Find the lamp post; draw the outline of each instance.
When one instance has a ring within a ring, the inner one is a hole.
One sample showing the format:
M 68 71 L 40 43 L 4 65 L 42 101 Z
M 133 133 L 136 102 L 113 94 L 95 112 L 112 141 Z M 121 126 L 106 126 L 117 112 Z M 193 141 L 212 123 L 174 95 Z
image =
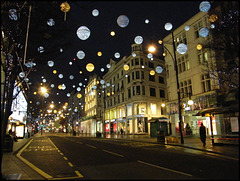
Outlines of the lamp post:
M 182 107 L 181 102 L 180 89 L 179 82 L 178 71 L 176 55 L 176 48 L 174 40 L 174 35 L 172 30 L 171 33 L 172 38 L 173 52 L 173 57 L 171 53 L 166 46 L 163 45 L 163 47 L 167 50 L 171 57 L 173 61 L 175 72 L 176 70 L 176 76 L 177 90 L 178 104 L 179 120 L 179 130 L 181 138 L 181 144 L 183 144 L 184 143 L 182 127 L 183 122 L 182 119 L 182 113 L 181 111 Z M 168 31 L 172 29 L 172 27 L 171 23 L 166 23 L 165 25 L 165 29 Z M 151 51 L 155 51 L 155 48 L 151 48 L 151 47 L 147 50 Z M 163 43 L 160 39 L 159 44 L 163 44 Z

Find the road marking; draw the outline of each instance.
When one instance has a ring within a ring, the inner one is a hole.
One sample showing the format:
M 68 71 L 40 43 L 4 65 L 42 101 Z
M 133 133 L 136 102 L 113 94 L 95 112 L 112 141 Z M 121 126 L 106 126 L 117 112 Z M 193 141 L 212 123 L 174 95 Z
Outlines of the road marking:
M 82 177 L 84 176 L 77 171 L 74 172 L 79 176 L 77 177 Z
M 16 155 L 16 156 L 31 168 L 33 169 L 45 178 L 47 179 L 51 179 L 54 178 L 50 175 L 46 173 L 40 169 L 38 168 L 34 165 L 25 159 L 26 158 L 21 157 L 21 154 L 26 147 L 33 141 L 33 139 L 29 141 Z
M 191 176 L 193 175 L 189 174 L 182 172 L 170 169 L 156 165 L 145 162 L 138 160 L 137 161 L 137 162 L 151 166 L 162 169 L 173 172 L 188 176 L 193 177 Z
M 86 145 L 88 146 L 96 149 L 97 147 L 87 144 Z
M 102 150 L 102 151 L 115 155 L 120 157 L 124 157 L 124 156 L 110 151 L 106 150 Z
M 73 167 L 73 164 L 70 162 L 68 162 L 69 166 L 72 167 Z

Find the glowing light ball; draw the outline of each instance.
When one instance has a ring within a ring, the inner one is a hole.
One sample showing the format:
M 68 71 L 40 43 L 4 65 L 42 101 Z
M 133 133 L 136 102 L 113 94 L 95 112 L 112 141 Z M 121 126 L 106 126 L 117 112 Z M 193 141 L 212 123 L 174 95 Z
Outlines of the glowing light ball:
M 186 44 L 182 43 L 180 43 L 177 47 L 177 52 L 181 54 L 185 54 L 187 52 L 188 48 Z
M 79 27 L 77 31 L 77 35 L 79 39 L 84 40 L 88 39 L 91 33 L 89 29 L 87 28 L 89 27 L 84 26 L 80 26 L 82 27 Z
M 73 80 L 75 78 L 73 77 L 75 76 L 71 75 L 70 74 L 69 79 Z
M 156 72 L 158 73 L 162 73 L 163 71 L 163 70 L 162 66 L 157 66 L 155 69 Z
M 164 26 L 165 30 L 170 31 L 173 27 L 174 26 L 170 23 L 166 23 Z
M 24 72 L 20 72 L 19 75 L 22 79 L 23 78 L 25 77 L 25 73 Z
M 124 64 L 123 68 L 125 71 L 129 70 L 129 65 L 125 64 Z
M 88 63 L 86 66 L 86 70 L 90 72 L 92 72 L 94 69 L 94 65 L 92 63 Z
M 106 82 L 104 80 L 100 80 L 100 84 L 104 85 L 103 84 Z
M 97 54 L 98 56 L 102 56 L 102 52 L 99 51 Z
M 61 9 L 61 11 L 65 12 L 65 13 L 69 11 L 70 9 L 70 5 L 66 2 L 65 2 L 60 5 Z
M 206 1 L 202 1 L 199 6 L 199 10 L 203 12 L 205 12 L 210 11 L 208 10 L 212 7 L 211 6 L 210 2 Z
M 63 49 L 61 47 L 59 51 L 62 52 L 63 52 Z
M 148 18 L 147 20 L 146 18 L 145 23 L 148 24 L 149 22 Z
M 55 70 L 53 70 L 53 73 L 56 74 L 58 72 Z
M 72 62 L 70 60 L 69 65 L 72 65 Z
M 48 65 L 49 67 L 53 67 L 54 65 L 54 63 L 51 59 L 49 62 L 48 60 Z
M 98 86 L 94 85 L 93 84 L 92 89 L 96 90 L 98 88 L 96 87 Z
M 53 84 L 51 84 L 51 86 L 53 89 L 55 85 Z
M 79 85 L 80 86 L 84 85 L 80 82 Z
M 62 90 L 65 90 L 66 89 L 66 85 L 64 84 L 62 84 Z
M 202 45 L 200 44 L 199 43 L 196 47 L 197 50 L 201 50 L 202 49 Z
M 59 74 L 58 78 L 59 77 L 61 80 L 63 78 L 63 74 Z
M 62 89 L 62 85 L 58 85 L 58 89 L 62 90 L 60 89 Z
M 148 53 L 147 56 L 149 59 L 153 58 L 153 54 L 152 53 Z
M 153 70 L 151 70 L 150 73 L 150 75 L 155 75 L 155 71 Z
M 92 15 L 96 17 L 97 16 L 99 15 L 99 11 L 96 9 L 95 8 L 92 12 Z
M 38 49 L 39 54 L 40 53 L 43 53 L 44 51 L 44 47 L 40 46 Z
M 101 72 L 104 72 L 104 68 L 101 68 Z
M 49 20 L 48 18 L 47 24 L 50 26 L 54 26 L 55 25 L 55 21 L 51 18 Z
M 110 83 L 107 83 L 106 86 L 109 87 L 110 85 Z
M 142 36 L 136 36 L 134 40 L 134 41 L 136 44 L 140 44 L 144 41 L 143 40 Z
M 48 93 L 44 93 L 44 97 L 47 98 L 49 97 L 49 94 Z
M 9 12 L 9 17 L 11 20 L 15 20 L 15 22 L 18 18 L 16 9 L 10 9 Z
M 81 90 L 81 88 L 79 87 L 77 87 L 77 91 L 80 92 Z
M 203 29 L 202 27 L 199 31 L 199 35 L 203 37 L 209 36 L 208 35 L 209 31 L 208 28 L 203 27 Z
M 117 52 L 114 54 L 115 58 L 119 58 L 120 57 L 120 53 Z
M 25 80 L 25 82 L 28 82 L 29 80 L 30 79 L 26 77 Z
M 82 71 L 79 71 L 79 74 L 82 74 Z
M 215 27 L 214 23 L 213 25 L 212 23 L 210 26 L 211 29 L 214 29 Z
M 106 65 L 107 68 L 111 68 L 111 65 L 109 64 Z
M 136 53 L 132 53 L 132 56 L 135 57 L 136 57 Z
M 81 51 L 78 51 L 76 55 L 77 55 L 78 59 L 82 59 L 86 56 L 85 55 L 84 51 L 80 50 Z
M 70 97 L 70 93 L 67 93 L 67 97 Z
M 210 14 L 209 21 L 213 23 L 216 21 L 217 21 L 218 18 L 217 15 L 213 14 L 211 16 Z
M 45 83 L 46 81 L 46 79 L 44 79 L 41 81 Z
M 38 102 L 36 102 L 37 105 L 41 105 L 40 104 L 39 100 Z
M 184 31 L 189 31 L 190 30 L 190 26 L 186 25 L 184 29 L 186 30 Z
M 111 31 L 110 34 L 111 36 L 115 36 L 115 32 L 113 31 Z
M 125 15 L 120 15 L 117 19 L 117 23 L 120 27 L 124 28 L 128 26 L 129 22 L 129 18 Z
M 78 93 L 77 96 L 77 98 L 81 98 L 82 96 L 82 94 Z

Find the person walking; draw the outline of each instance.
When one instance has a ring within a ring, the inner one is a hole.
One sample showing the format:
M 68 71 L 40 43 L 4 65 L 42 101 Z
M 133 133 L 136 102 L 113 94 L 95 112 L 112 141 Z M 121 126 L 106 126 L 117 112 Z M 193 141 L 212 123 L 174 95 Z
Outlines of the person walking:
M 206 128 L 203 124 L 202 122 L 201 125 L 199 129 L 200 137 L 200 138 L 202 142 L 204 147 L 205 147 L 206 143 Z

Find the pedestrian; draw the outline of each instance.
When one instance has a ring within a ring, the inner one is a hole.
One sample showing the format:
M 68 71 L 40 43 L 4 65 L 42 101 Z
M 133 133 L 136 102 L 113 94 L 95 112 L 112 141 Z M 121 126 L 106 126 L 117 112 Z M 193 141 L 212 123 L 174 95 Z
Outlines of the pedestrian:
M 203 124 L 202 122 L 201 125 L 199 129 L 200 137 L 200 138 L 202 142 L 204 147 L 205 147 L 206 143 L 206 128 Z
M 123 129 L 121 127 L 120 132 L 121 136 L 123 133 Z

